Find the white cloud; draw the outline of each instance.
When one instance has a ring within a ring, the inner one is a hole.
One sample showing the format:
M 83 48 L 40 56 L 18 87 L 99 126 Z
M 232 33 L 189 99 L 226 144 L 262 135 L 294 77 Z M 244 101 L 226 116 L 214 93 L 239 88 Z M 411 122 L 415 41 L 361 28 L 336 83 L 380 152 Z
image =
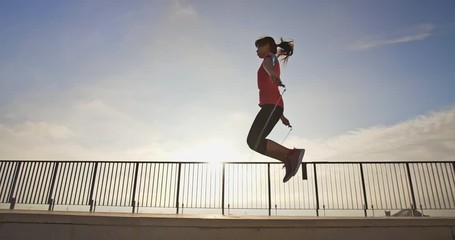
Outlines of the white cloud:
M 434 26 L 431 24 L 423 24 L 415 26 L 409 29 L 403 30 L 395 34 L 383 37 L 370 38 L 359 42 L 351 47 L 352 49 L 357 50 L 365 50 L 382 46 L 389 45 L 406 43 L 410 42 L 423 40 L 429 37 L 433 34 Z
M 391 126 L 381 126 L 362 129 L 333 138 L 316 140 L 308 139 L 290 138 L 288 142 L 298 146 L 303 146 L 308 149 L 306 159 L 310 161 L 319 160 L 335 161 L 338 160 L 356 160 L 360 161 L 369 160 L 373 161 L 402 160 L 453 160 L 455 155 L 455 107 L 444 111 L 436 112 L 426 115 Z

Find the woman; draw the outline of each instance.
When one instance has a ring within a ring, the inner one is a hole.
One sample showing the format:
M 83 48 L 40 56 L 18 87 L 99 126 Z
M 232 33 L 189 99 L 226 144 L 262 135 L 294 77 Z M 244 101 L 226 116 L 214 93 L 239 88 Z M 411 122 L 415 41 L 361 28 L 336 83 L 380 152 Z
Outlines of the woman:
M 286 169 L 286 173 L 282 182 L 286 182 L 296 174 L 302 162 L 305 151 L 304 149 L 289 149 L 271 140 L 266 138 L 280 119 L 284 125 L 291 127 L 289 120 L 283 115 L 284 107 L 284 102 L 279 90 L 279 86 L 285 87 L 280 78 L 280 65 L 278 58 L 282 58 L 283 63 L 287 63 L 288 59 L 293 53 L 294 46 L 292 41 L 287 42 L 281 39 L 281 43 L 277 45 L 272 37 L 264 37 L 255 42 L 258 57 L 263 59 L 258 71 L 259 105 L 261 109 L 258 113 L 251 127 L 247 138 L 247 142 L 250 148 L 259 153 L 278 160 L 284 163 Z

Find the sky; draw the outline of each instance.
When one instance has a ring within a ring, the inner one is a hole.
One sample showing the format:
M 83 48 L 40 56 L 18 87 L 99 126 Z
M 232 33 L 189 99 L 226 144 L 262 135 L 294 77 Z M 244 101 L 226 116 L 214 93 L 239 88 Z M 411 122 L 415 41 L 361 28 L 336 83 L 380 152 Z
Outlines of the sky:
M 255 39 L 265 36 L 295 40 L 295 50 L 287 65 L 282 67 L 281 78 L 287 89 L 284 95 L 285 114 L 293 127 L 288 137 L 289 129 L 279 122 L 269 137 L 289 147 L 306 148 L 305 161 L 455 160 L 455 140 L 455 2 L 450 0 L 407 0 L 397 1 L 369 0 L 273 1 L 143 0 L 19 1 L 2 0 L 0 6 L 0 159 L 101 160 L 200 161 L 272 161 L 248 149 L 246 138 L 249 128 L 259 109 L 256 73 L 262 61 L 256 56 Z

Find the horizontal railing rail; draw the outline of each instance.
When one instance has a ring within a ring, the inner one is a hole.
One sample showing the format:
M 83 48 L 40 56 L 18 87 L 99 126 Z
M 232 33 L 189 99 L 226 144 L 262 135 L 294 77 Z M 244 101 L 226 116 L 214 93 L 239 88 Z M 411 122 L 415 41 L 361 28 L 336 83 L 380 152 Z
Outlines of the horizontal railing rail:
M 18 161 L 0 160 L 0 203 L 9 204 L 9 209 L 14 209 L 17 204 L 30 204 L 47 205 L 50 211 L 57 205 L 87 206 L 90 211 L 95 211 L 97 206 L 108 207 L 131 207 L 132 212 L 138 212 L 140 208 L 158 208 L 175 209 L 177 214 L 182 213 L 184 209 L 219 209 L 223 215 L 234 209 L 265 210 L 270 216 L 274 210 L 314 211 L 317 217 L 322 210 L 335 210 L 362 211 L 366 217 L 373 210 L 455 210 L 455 161 L 422 162 L 418 161 L 362 162 L 306 162 L 305 181 L 298 175 L 286 183 L 281 182 L 285 171 L 280 162 L 227 162 L 215 164 L 204 162 L 158 162 L 136 161 Z

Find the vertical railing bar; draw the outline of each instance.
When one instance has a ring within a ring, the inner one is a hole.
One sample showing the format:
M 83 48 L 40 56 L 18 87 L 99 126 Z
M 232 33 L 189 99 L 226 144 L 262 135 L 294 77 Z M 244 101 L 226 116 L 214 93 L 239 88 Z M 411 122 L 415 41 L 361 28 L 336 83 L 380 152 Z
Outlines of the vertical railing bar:
M 445 182 L 445 186 L 448 200 L 449 206 L 449 208 L 452 208 L 452 202 L 450 198 L 451 195 L 452 197 L 454 200 L 453 189 L 449 187 L 449 189 L 447 187 L 448 184 L 450 187 L 451 180 L 450 182 L 450 177 L 448 169 L 447 164 L 444 164 L 445 174 L 446 172 L 445 177 L 447 177 L 447 182 L 445 178 L 444 180 Z M 449 190 L 450 189 L 450 192 Z M 450 194 L 450 197 L 449 195 Z
M 67 202 L 67 204 L 70 204 L 73 197 L 74 192 L 74 188 L 76 184 L 75 179 L 77 174 L 77 170 L 79 163 L 77 162 L 75 162 L 71 164 L 71 172 L 69 186 L 69 192 Z
M 16 165 L 16 168 L 14 172 L 15 172 L 13 178 L 13 182 L 11 186 L 11 188 L 8 194 L 8 201 L 13 205 L 9 208 L 12 209 L 14 208 L 14 206 L 15 200 L 13 200 L 13 198 L 16 198 L 16 186 L 18 178 L 22 164 L 22 162 L 18 162 Z
M 160 163 L 158 163 L 155 169 L 157 173 L 156 178 L 154 179 L 155 197 L 155 201 L 154 205 L 156 208 L 159 204 L 159 199 L 161 196 L 159 194 L 160 182 L 162 178 L 161 176 L 160 178 L 161 172 L 161 168 L 162 164 Z
M 445 169 L 445 167 L 443 163 L 440 163 L 436 166 L 440 167 L 438 168 L 438 172 L 440 172 L 442 176 L 440 177 L 439 176 L 439 180 L 441 185 L 441 191 L 443 199 L 444 204 L 444 208 L 446 209 L 450 208 L 450 202 L 449 195 L 447 187 L 446 176 L 444 173 Z M 444 187 L 445 191 L 443 191 L 443 189 Z M 441 177 L 442 177 L 442 182 L 441 181 Z M 442 183 L 444 183 L 442 187 Z M 447 206 L 448 204 L 448 208 Z
M 196 202 L 195 205 L 196 208 L 199 208 L 200 205 L 199 200 L 197 196 L 198 196 L 199 188 L 199 178 L 200 174 L 199 172 L 200 164 L 196 164 L 195 167 L 195 172 L 196 172 L 193 177 L 193 181 L 196 185 L 196 190 L 192 195 L 193 199 L 195 199 L 194 201 Z
M 100 192 L 101 195 L 102 192 L 102 196 L 100 195 L 100 200 L 98 204 L 99 205 L 104 205 L 104 204 L 106 201 L 106 195 L 108 194 L 109 188 L 108 186 L 111 181 L 108 181 L 109 175 L 110 164 L 112 164 L 108 162 L 104 162 L 106 163 L 102 164 L 103 168 L 103 177 L 98 181 L 98 185 L 97 192 Z
M 149 163 L 148 166 L 148 171 L 147 176 L 149 177 L 147 183 L 147 207 L 152 207 L 153 205 L 153 187 L 155 175 L 155 167 L 156 163 Z M 153 176 L 152 173 L 152 169 L 153 171 Z
M 72 178 L 74 182 L 72 185 L 73 186 L 72 193 L 69 204 L 74 204 L 77 200 L 77 199 L 81 192 L 80 185 L 81 181 L 80 180 L 80 175 L 82 171 L 83 162 L 77 162 L 75 165 L 74 174 L 73 178 Z
M 178 163 L 178 172 L 177 181 L 176 198 L 176 205 L 175 203 L 176 209 L 176 214 L 179 214 L 179 206 L 180 200 L 179 202 L 180 192 L 180 187 L 181 173 L 181 169 L 182 163 Z
M 85 185 L 84 192 L 85 193 L 82 199 L 81 200 L 82 205 L 89 205 L 90 203 L 89 199 L 90 195 L 91 180 L 92 172 L 93 172 L 95 163 L 90 162 L 87 167 L 85 179 L 86 183 Z
M 31 203 L 35 203 L 37 204 L 42 203 L 40 200 L 40 196 L 41 192 L 40 191 L 40 187 L 45 184 L 44 183 L 40 184 L 40 183 L 42 180 L 41 176 L 42 168 L 43 167 L 39 167 L 44 163 L 42 162 L 36 162 L 37 168 L 36 166 L 36 171 L 34 176 L 35 181 L 32 181 L 35 183 L 33 183 L 34 185 L 32 193 L 30 197 L 30 201 Z
M 64 193 L 65 195 L 64 183 L 64 179 L 65 175 L 64 172 L 66 164 L 67 163 L 62 162 L 58 165 L 60 165 L 58 173 L 57 186 L 56 184 L 57 189 L 55 191 L 55 198 L 57 203 L 60 204 L 64 204 L 63 199 Z M 52 170 L 48 171 L 48 178 L 51 178 L 52 176 L 51 172 L 50 174 L 49 172 Z
M 7 194 L 8 184 L 10 184 L 10 180 L 9 179 L 11 174 L 10 173 L 10 162 L 2 162 L 4 161 L 0 162 L 0 183 L 4 183 L 4 185 L 0 185 L 0 203 L 7 202 Z
M 320 207 L 319 202 L 319 189 L 318 185 L 317 170 L 317 163 L 313 163 L 314 173 L 314 184 L 315 194 L 316 212 L 316 216 L 319 217 L 319 211 Z
M 87 163 L 82 161 L 79 170 L 79 172 L 78 181 L 76 198 L 74 200 L 73 204 L 76 205 L 81 205 L 81 200 L 85 194 L 85 193 L 84 189 L 86 184 L 86 179 L 85 174 L 86 176 L 86 171 Z
M 389 167 L 390 164 L 384 164 L 384 169 L 385 181 L 382 181 L 387 183 L 387 191 L 385 195 L 384 196 L 388 198 L 385 200 L 386 206 L 386 210 L 388 210 L 392 209 L 394 204 L 393 205 L 392 199 L 395 195 L 394 193 L 390 191 L 390 188 L 391 176 L 389 176 L 389 171 L 387 170 L 391 169 Z M 390 207 L 389 205 L 390 203 Z
M 109 162 L 108 161 L 105 165 L 105 171 L 106 177 L 107 178 L 103 179 L 103 184 L 106 187 L 102 188 L 104 192 L 103 197 L 103 201 L 98 204 L 103 206 L 110 205 L 109 203 L 109 199 L 110 191 L 112 183 L 112 176 L 111 172 L 113 167 L 110 167 L 115 163 Z
M 154 183 L 153 187 L 155 188 L 155 201 L 154 206 L 156 207 L 157 205 L 158 197 L 162 197 L 158 195 L 159 189 L 159 185 L 160 175 L 161 167 L 161 163 L 158 163 L 155 167 L 154 171 L 157 171 L 156 177 L 154 178 L 153 185 Z M 156 181 L 156 188 L 155 185 L 155 179 Z
M 168 200 L 168 196 L 167 192 L 169 184 L 169 172 L 170 164 L 165 163 L 166 168 L 166 172 L 165 183 L 163 186 L 162 184 L 163 188 L 161 189 L 162 194 L 161 195 L 163 196 L 164 194 L 164 197 L 162 197 L 160 203 L 164 202 L 164 204 L 160 204 L 162 207 L 167 206 L 166 204 Z M 163 189 L 164 187 L 164 191 Z
M 118 169 L 116 173 L 116 177 L 115 178 L 117 179 L 118 183 L 115 188 L 114 188 L 117 193 L 116 196 L 116 201 L 115 199 L 116 206 L 128 206 L 132 202 L 128 202 L 128 205 L 125 204 L 122 202 L 124 193 L 126 193 L 125 188 L 124 190 L 125 184 L 126 177 L 125 179 L 128 169 L 128 164 L 123 162 L 118 164 L 119 165 Z
M 206 177 L 204 185 L 205 187 L 205 191 L 203 192 L 207 193 L 208 191 L 208 198 L 206 193 L 204 199 L 206 199 L 204 206 L 204 208 L 211 207 L 212 199 L 211 200 L 212 191 L 212 187 L 208 185 L 210 184 L 208 183 L 212 183 L 211 179 L 212 175 L 210 174 L 210 179 L 209 177 L 209 168 L 208 170 L 209 165 L 207 163 L 205 166 L 206 168 L 205 173 L 206 171 Z M 208 207 L 207 204 L 207 198 L 208 200 Z M 215 167 L 212 167 L 213 171 L 214 170 L 213 168 Z M 210 171 L 211 174 L 212 171 Z
M 33 167 L 32 179 L 31 180 L 29 186 L 31 186 L 28 198 L 29 199 L 29 203 L 39 204 L 39 202 L 35 202 L 37 194 L 38 196 L 39 194 L 39 192 L 38 192 L 40 184 L 43 184 L 42 179 L 41 180 L 39 174 L 38 176 L 40 169 L 40 165 L 43 163 L 41 162 L 34 162 Z
M 54 168 L 53 171 L 51 184 L 49 189 L 48 198 L 49 210 L 53 209 L 52 208 L 53 203 L 52 198 L 52 194 L 54 190 L 55 183 L 56 177 L 58 170 L 59 162 L 55 162 Z
M 426 197 L 427 195 L 425 193 L 426 187 L 424 183 L 424 182 L 421 181 L 425 178 L 424 173 L 422 178 L 422 168 L 423 170 L 422 164 L 415 164 L 415 166 L 417 166 L 417 173 L 416 172 L 416 167 L 414 167 L 413 168 L 413 172 L 416 179 L 416 185 L 417 183 L 416 189 L 421 205 L 423 201 L 423 204 L 426 208 Z M 413 200 L 410 197 L 409 202 Z
M 396 174 L 395 173 L 395 163 L 392 163 L 390 166 L 389 173 L 391 177 L 391 187 L 393 192 L 394 206 L 396 209 L 400 209 L 399 206 L 399 195 L 398 197 L 399 191 L 396 186 L 397 186 L 398 179 Z
M 62 173 L 61 186 L 62 189 L 61 194 L 62 194 L 61 199 L 61 203 L 62 205 L 66 205 L 67 204 L 67 200 L 69 193 L 69 183 L 68 178 L 70 175 L 70 168 L 72 165 L 72 163 L 70 162 L 62 162 L 58 165 L 60 165 L 60 172 Z
M 367 209 L 369 208 L 367 196 L 366 189 L 366 187 L 364 175 L 363 165 L 364 164 L 360 163 L 360 171 L 362 187 L 364 204 L 364 212 L 365 218 L 367 215 Z
M 225 215 L 225 167 L 226 163 L 223 163 L 222 168 L 222 197 L 221 195 L 222 201 L 222 205 L 221 203 L 222 211 L 222 215 Z
M 174 187 L 176 176 L 175 170 L 176 163 L 171 163 L 173 164 L 169 164 L 169 173 L 167 181 L 168 181 L 168 184 L 166 184 L 166 190 L 165 192 L 167 196 L 166 201 L 166 206 L 170 208 L 173 208 L 175 204 L 175 201 L 172 199 L 175 198 L 175 185 Z
M 416 202 L 415 198 L 413 185 L 412 180 L 409 164 L 410 163 L 406 163 L 406 167 L 408 176 L 409 185 L 411 193 L 412 200 L 413 206 L 412 205 L 412 210 L 416 209 Z
M 128 194 L 130 194 L 132 190 L 131 187 L 133 184 L 133 180 L 132 182 L 130 178 L 131 172 L 131 163 L 123 163 L 119 176 L 119 185 L 120 183 L 119 189 L 118 187 L 120 193 L 119 196 L 119 201 L 121 206 L 125 206 L 125 207 L 132 203 L 134 197 Z M 133 163 L 134 165 L 137 163 Z
M 175 203 L 175 201 L 172 201 L 176 198 L 175 192 L 176 194 L 175 190 L 176 178 L 177 178 L 176 174 L 177 174 L 175 169 L 177 168 L 178 170 L 178 163 L 172 163 L 171 166 L 170 174 L 169 179 L 169 191 L 167 191 L 169 196 L 168 200 L 168 204 L 169 208 L 173 207 Z
M 432 166 L 432 169 L 434 181 L 436 192 L 437 197 L 439 205 L 439 209 L 443 208 L 442 207 L 441 201 L 440 194 L 441 191 L 439 190 L 441 186 L 441 182 L 438 174 L 435 174 L 434 168 L 437 168 L 436 169 L 436 173 L 438 173 L 438 171 L 436 163 L 429 164 Z M 439 183 L 439 187 L 438 188 L 436 179 L 438 179 Z M 435 167 L 434 166 L 435 164 Z
M 146 176 L 148 176 L 147 187 L 147 207 L 152 207 L 153 205 L 153 184 L 155 176 L 155 171 L 154 173 L 156 163 L 147 163 L 148 167 L 147 169 Z
M 43 195 L 46 195 L 42 192 L 42 188 L 44 184 L 39 184 L 37 187 L 37 192 L 34 196 L 32 201 L 34 202 L 38 201 L 39 203 L 43 203 Z M 42 178 L 43 170 L 44 166 L 42 165 L 45 165 L 45 162 L 40 162 L 41 167 L 39 167 L 39 168 L 36 179 L 39 180 L 44 179 Z
M 452 167 L 451 166 L 450 171 L 451 175 L 446 175 L 451 177 L 449 177 L 449 179 L 452 187 L 451 190 L 452 188 L 451 194 L 452 192 L 452 201 L 454 204 L 455 206 L 455 196 L 454 192 L 455 186 L 455 162 L 453 162 L 451 163 Z
M 136 191 L 138 176 L 139 167 L 139 163 L 137 161 L 135 164 L 134 177 L 134 181 L 132 189 L 131 199 L 132 212 L 135 213 L 136 211 Z M 128 166 L 131 166 L 131 164 L 128 164 Z M 127 171 L 130 172 L 130 169 Z
M 121 206 L 120 198 L 122 189 L 120 188 L 124 186 L 123 185 L 121 179 L 123 171 L 124 163 L 116 163 L 116 168 L 114 174 L 114 180 L 115 178 L 113 189 L 113 205 L 117 206 Z
M 204 208 L 203 202 L 205 205 L 205 199 L 203 198 L 204 184 L 203 179 L 204 181 L 203 177 L 204 177 L 203 171 L 206 166 L 205 162 L 204 164 L 199 164 L 201 169 L 201 173 L 199 177 L 200 179 L 200 192 L 199 199 L 201 202 L 201 206 L 199 207 L 203 208 Z
M 115 174 L 118 168 L 118 163 L 113 162 L 112 164 L 112 168 L 109 168 L 110 179 L 109 186 L 108 190 L 109 190 L 107 197 L 108 197 L 107 204 L 105 205 L 110 206 L 114 206 L 114 197 L 116 185 L 116 178 Z
M 360 174 L 357 170 L 356 172 L 355 164 L 351 164 L 351 172 L 353 177 L 354 175 L 354 185 L 355 203 L 356 203 L 355 208 L 358 209 L 362 209 L 363 211 L 363 206 L 362 204 L 358 205 L 363 201 L 359 200 L 359 194 L 361 194 L 360 191 L 359 184 L 361 184 L 361 180 L 359 178 Z
M 400 164 L 394 163 L 393 166 L 393 171 L 394 172 L 390 173 L 395 175 L 395 183 L 394 188 L 396 189 L 397 195 L 396 193 L 397 199 L 397 207 L 398 209 L 402 209 L 402 198 L 401 194 L 402 192 L 400 189 L 400 184 L 398 183 L 402 182 L 403 178 L 402 180 L 401 172 L 397 172 L 397 165 L 399 169 Z
M 133 199 L 136 201 L 135 196 L 131 196 L 132 188 L 134 184 L 134 183 L 131 178 L 137 173 L 133 173 L 131 172 L 135 169 L 131 167 L 138 163 L 137 162 L 135 163 L 125 163 L 125 170 L 127 174 L 121 173 L 122 178 L 123 176 L 122 186 L 122 190 L 120 196 L 120 201 L 123 206 L 128 206 L 128 204 L 132 203 Z
M 48 186 L 48 184 L 51 180 L 52 174 L 52 163 L 48 162 L 46 162 L 45 178 L 46 186 Z M 39 190 L 43 192 L 41 199 L 41 202 L 45 203 L 46 201 L 46 200 L 45 185 L 42 190 Z M 57 190 L 54 190 L 54 199 L 57 194 Z M 57 178 L 57 187 L 59 182 Z M 60 168 L 59 171 L 57 172 L 60 172 Z
M 145 184 L 143 176 L 143 174 L 145 163 L 141 163 L 140 166 L 139 184 L 138 189 L 139 190 L 137 194 L 137 200 L 139 201 L 138 206 L 144 206 L 140 204 L 143 204 L 144 202 L 144 188 L 143 184 Z
M 333 165 L 334 169 L 335 185 L 336 192 L 337 208 L 340 209 L 340 198 L 342 201 L 342 188 L 341 190 L 342 184 L 340 178 L 341 178 L 341 174 L 336 164 Z M 341 200 L 341 209 L 343 206 L 343 204 Z M 342 166 L 341 164 L 340 166 Z
M 370 163 L 369 168 L 367 168 L 369 174 L 368 175 L 368 180 L 370 184 L 371 186 L 372 184 L 372 189 L 370 190 L 370 194 L 372 197 L 370 204 L 371 206 L 376 205 L 376 204 L 378 201 L 376 189 L 376 183 L 374 177 L 375 179 L 374 172 L 376 172 L 373 167 L 376 166 L 371 164 Z M 374 215 L 374 212 L 373 213 Z
M 442 188 L 440 176 L 440 172 L 439 167 L 437 163 L 432 163 L 434 171 L 434 177 L 436 193 L 438 200 L 439 205 L 438 209 L 444 209 L 445 207 L 445 203 L 444 194 L 442 190 Z M 439 182 L 439 186 L 438 184 Z
M 430 208 L 431 209 L 432 207 L 430 191 L 431 191 L 430 188 L 432 186 L 428 187 L 428 183 L 430 179 L 429 175 L 428 175 L 427 175 L 429 171 L 428 172 L 428 168 L 426 164 L 421 164 L 425 166 L 425 170 L 427 171 L 423 171 L 425 187 L 427 195 L 426 195 L 428 199 L 428 208 Z M 427 176 L 428 176 L 428 180 L 427 181 Z M 426 199 L 425 196 L 424 199 Z
M 406 165 L 404 164 L 400 164 L 400 168 L 401 184 L 402 189 L 401 189 L 403 193 L 403 198 L 405 205 L 406 206 L 407 206 L 409 202 L 408 199 L 410 197 L 409 194 L 406 194 L 405 196 L 405 192 L 409 193 L 408 189 L 409 189 L 408 183 L 406 175 Z M 402 205 L 401 208 L 402 209 L 403 209 Z
M 7 185 L 11 185 L 11 179 L 13 175 L 12 166 L 15 164 L 12 162 L 2 162 L 4 161 L 0 162 L 0 182 L 5 183 L 2 187 L 0 184 L 1 193 L 0 191 L 0 201 L 1 203 L 6 202 L 9 200 L 8 197 L 8 192 L 9 186 Z
M 24 186 L 28 184 L 28 178 L 29 174 L 30 162 L 24 162 L 24 167 L 21 172 L 21 179 L 22 179 L 20 187 L 17 191 L 16 194 L 16 202 L 19 203 L 21 202 L 21 197 L 23 197 L 24 193 L 23 191 L 25 191 Z
M 31 203 L 32 197 L 33 191 L 34 193 L 35 185 L 36 185 L 38 181 L 33 181 L 34 179 L 36 180 L 35 175 L 36 165 L 40 162 L 36 162 L 35 161 L 31 162 L 30 172 L 28 173 L 29 177 L 26 185 L 28 189 L 25 194 L 24 199 L 24 203 Z
M 430 163 L 426 163 L 426 165 L 428 177 L 431 194 L 429 197 L 430 205 L 430 209 L 432 209 L 434 208 L 433 205 L 436 206 L 436 199 L 434 193 L 432 178 L 432 173 L 431 175 L 432 170 L 429 168 L 432 168 L 432 165 Z M 432 199 L 431 197 L 432 195 Z
M 88 179 L 90 167 L 90 163 L 84 163 L 83 173 L 82 177 L 83 183 L 81 186 L 81 192 L 82 192 L 79 197 L 77 201 L 78 203 L 78 205 L 84 205 L 83 202 L 83 200 L 87 197 L 87 186 L 89 183 Z
M 69 175 L 71 164 L 72 163 L 61 163 L 64 164 L 66 166 L 65 169 L 65 173 L 64 175 L 65 179 L 63 184 L 64 188 L 63 196 L 62 199 L 63 199 L 62 203 L 67 204 L 67 200 L 69 189 L 68 178 L 70 174 Z
M 378 164 L 374 164 L 376 172 L 376 177 L 378 189 L 379 202 L 378 200 L 377 205 L 375 208 L 379 210 L 382 206 L 382 209 L 384 204 L 383 197 L 384 193 L 385 195 L 385 191 L 383 185 L 380 184 L 383 183 L 382 178 L 382 169 L 380 165 Z M 379 174 L 378 173 L 380 172 L 379 169 L 381 170 L 381 174 Z M 381 179 L 380 181 L 380 176 L 381 175 Z
M 164 183 L 165 173 L 165 169 L 166 165 L 164 163 L 160 163 L 159 168 L 159 175 L 162 175 L 162 177 L 157 178 L 157 190 L 160 192 L 156 195 L 160 197 L 158 198 L 157 199 L 157 206 L 160 207 L 161 207 L 161 204 L 163 196 L 162 191 Z
M 115 169 L 113 172 L 114 183 L 112 189 L 112 205 L 115 206 L 121 206 L 121 201 L 119 204 L 119 200 L 121 193 L 121 179 L 124 163 L 115 162 Z
M 270 167 L 270 163 L 268 163 L 267 166 L 267 172 L 268 182 L 267 180 L 268 186 L 268 213 L 270 217 L 271 215 L 272 204 L 271 199 L 271 178 Z
M 186 180 L 187 178 L 185 185 L 186 193 L 184 194 L 185 196 L 185 206 L 190 207 L 192 207 L 192 203 L 190 201 L 190 197 L 191 199 L 189 192 L 190 186 L 192 190 L 192 188 L 193 184 L 191 183 L 190 178 L 192 170 L 192 164 L 188 164 L 190 163 L 184 165 L 186 166 L 185 170 L 186 168 L 185 174 L 186 172 Z
M 94 201 L 96 201 L 93 198 L 94 191 L 96 178 L 98 167 L 98 162 L 97 162 L 93 165 L 95 165 L 93 169 L 91 181 L 90 186 L 91 184 L 90 190 L 90 194 L 88 200 L 88 202 L 90 206 L 90 212 L 94 211 L 93 210 Z
M 350 186 L 353 184 L 349 184 L 350 180 L 350 177 L 346 175 L 347 172 L 349 168 L 349 165 L 345 164 L 341 165 L 343 170 L 341 171 L 343 172 L 344 184 L 341 195 L 342 195 L 343 204 L 342 205 L 344 210 L 348 210 L 349 208 L 349 202 L 351 202 L 351 210 L 353 201 L 352 197 L 352 189 L 350 189 L 350 192 L 351 194 L 342 194 L 345 193 L 348 191 L 348 185 Z M 351 199 L 349 199 L 349 196 L 351 196 Z M 345 207 L 346 204 L 346 209 Z M 340 181 L 341 183 L 341 180 Z
M 353 171 L 353 164 L 348 164 L 347 171 L 347 178 L 349 178 L 349 183 L 348 183 L 350 191 L 351 201 L 351 208 L 352 210 L 356 209 L 357 205 L 356 206 L 357 200 L 357 192 L 355 189 L 356 185 L 356 181 L 355 177 L 356 177 L 355 173 Z M 353 190 L 354 187 L 354 192 Z

